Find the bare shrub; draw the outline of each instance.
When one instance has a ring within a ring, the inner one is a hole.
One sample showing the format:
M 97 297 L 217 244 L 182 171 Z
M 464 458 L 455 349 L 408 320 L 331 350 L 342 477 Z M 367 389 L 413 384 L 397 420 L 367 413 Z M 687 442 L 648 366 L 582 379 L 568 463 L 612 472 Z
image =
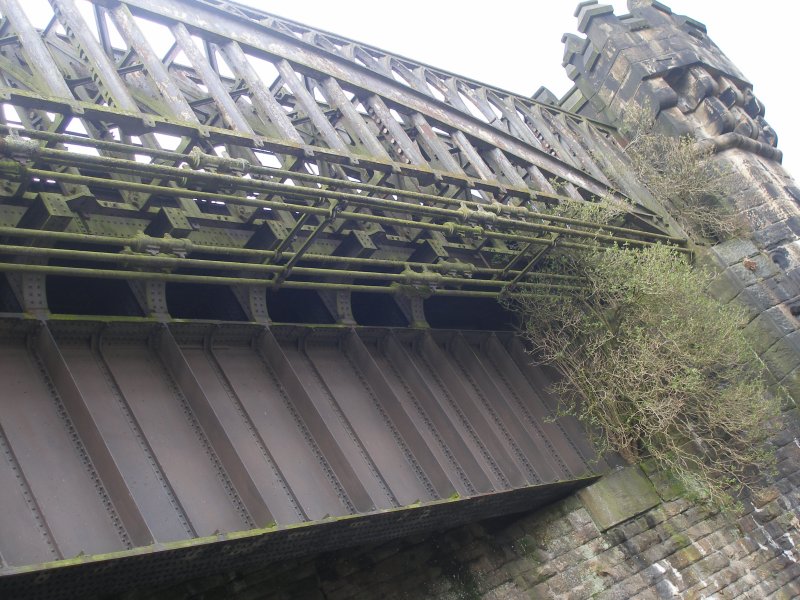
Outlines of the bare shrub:
M 715 161 L 710 150 L 701 148 L 690 136 L 674 137 L 657 132 L 649 108 L 645 106 L 628 108 L 619 131 L 630 141 L 624 150 L 629 157 L 633 173 L 650 191 L 653 195 L 693 237 L 720 241 L 743 232 L 745 228 L 744 220 L 737 215 L 726 199 L 731 197 L 741 183 L 735 174 Z
M 674 474 L 695 497 L 724 505 L 731 499 L 726 491 L 730 486 L 753 485 L 753 476 L 771 467 L 772 456 L 763 443 L 767 432 L 765 424 L 779 415 L 779 400 L 769 393 L 761 375 L 763 366 L 742 335 L 743 314 L 736 306 L 720 304 L 706 293 L 708 277 L 669 246 L 656 245 L 641 249 L 611 247 L 557 256 L 549 267 L 583 278 L 585 288 L 568 296 L 536 297 L 522 293 L 507 296 L 504 303 L 522 317 L 521 335 L 529 341 L 537 361 L 553 365 L 563 377 L 555 386 L 564 413 L 575 415 L 588 426 L 599 452 L 614 451 L 633 462 L 652 457 L 658 466 Z

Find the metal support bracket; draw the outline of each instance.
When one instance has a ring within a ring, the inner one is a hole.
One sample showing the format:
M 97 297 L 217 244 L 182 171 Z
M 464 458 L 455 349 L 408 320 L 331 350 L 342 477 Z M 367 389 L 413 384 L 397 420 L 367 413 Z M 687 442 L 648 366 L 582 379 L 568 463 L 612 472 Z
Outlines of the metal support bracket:
M 165 321 L 170 319 L 166 297 L 166 282 L 162 281 L 128 281 L 136 298 L 147 317 L 154 318 L 158 320 Z
M 336 320 L 337 324 L 350 325 L 358 325 L 352 313 L 351 292 L 346 290 L 336 291 L 323 290 L 318 292 L 326 307 Z
M 409 322 L 409 326 L 413 328 L 430 328 L 425 316 L 423 299 L 419 297 L 412 297 L 397 295 L 394 297 L 402 312 Z
M 270 324 L 270 319 L 266 299 L 266 293 L 267 289 L 266 284 L 263 286 L 232 286 L 232 289 L 237 299 L 241 305 L 250 321 L 262 324 Z
M 23 311 L 39 318 L 45 318 L 49 316 L 50 312 L 48 305 L 46 293 L 46 275 L 39 273 L 7 273 L 6 277 L 15 296 Z

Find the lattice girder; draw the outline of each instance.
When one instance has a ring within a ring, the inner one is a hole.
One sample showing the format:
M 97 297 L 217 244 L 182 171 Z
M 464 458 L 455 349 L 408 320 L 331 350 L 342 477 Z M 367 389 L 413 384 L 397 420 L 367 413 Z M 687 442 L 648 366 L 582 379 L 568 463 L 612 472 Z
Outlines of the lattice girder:
M 9 205 L 3 226 L 16 228 L 10 235 L 24 238 L 23 217 L 45 194 L 60 193 L 74 218 L 63 218 L 64 240 L 92 244 L 80 235 L 112 235 L 130 250 L 127 239 L 138 235 L 184 237 L 194 253 L 235 253 L 248 247 L 270 263 L 259 268 L 230 260 L 212 265 L 180 257 L 134 257 L 120 270 L 120 257 L 90 255 L 91 247 L 70 252 L 43 248 L 26 250 L 29 256 L 117 262 L 116 272 L 40 264 L 41 273 L 137 279 L 149 272 L 153 279 L 246 285 L 293 286 L 316 289 L 405 293 L 416 286 L 421 293 L 494 297 L 511 280 L 550 291 L 559 287 L 533 270 L 519 277 L 510 267 L 519 248 L 579 244 L 588 238 L 620 243 L 678 242 L 658 231 L 652 212 L 630 204 L 628 224 L 599 233 L 591 224 L 547 215 L 547 207 L 566 201 L 588 202 L 601 196 L 625 203 L 619 193 L 609 188 L 593 154 L 599 149 L 616 153 L 611 130 L 550 107 L 386 55 L 377 62 L 363 59 L 375 50 L 346 51 L 321 33 L 296 33 L 282 21 L 241 16 L 204 3 L 134 1 L 122 3 L 52 0 L 53 18 L 41 36 L 17 0 L 1 0 L 0 5 L 10 35 L 1 50 L 7 65 L 3 97 L 19 118 L 5 126 L 5 132 L 45 143 L 42 148 L 7 138 Z M 355 235 L 363 254 L 322 276 L 310 264 L 344 252 Z M 227 274 L 175 274 L 175 268 L 208 269 L 225 269 Z M 150 43 L 146 31 L 161 35 L 162 54 Z M 355 277 L 370 278 L 371 284 L 352 284 Z M 13 273 L 20 265 L 5 264 L 3 270 Z M 394 268 L 376 261 L 396 260 Z

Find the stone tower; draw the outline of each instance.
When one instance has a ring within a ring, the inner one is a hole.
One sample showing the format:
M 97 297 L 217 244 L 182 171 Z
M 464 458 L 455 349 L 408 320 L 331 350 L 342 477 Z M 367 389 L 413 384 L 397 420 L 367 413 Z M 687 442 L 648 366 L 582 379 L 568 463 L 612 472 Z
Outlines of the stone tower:
M 581 35 L 564 34 L 564 67 L 574 86 L 561 101 L 561 105 L 586 115 L 620 123 L 630 106 L 648 106 L 660 131 L 670 135 L 688 135 L 715 154 L 715 159 L 741 176 L 742 184 L 732 200 L 752 229 L 752 239 L 726 242 L 712 249 L 713 259 L 723 271 L 715 291 L 725 302 L 736 297 L 747 305 L 755 319 L 750 328 L 760 330 L 757 346 L 773 375 L 797 396 L 800 377 L 796 316 L 800 310 L 800 243 L 797 238 L 800 231 L 800 189 L 781 165 L 782 153 L 777 147 L 778 136 L 765 119 L 765 107 L 754 94 L 753 86 L 710 38 L 705 25 L 689 17 L 676 14 L 662 2 L 629 0 L 629 14 L 617 16 L 610 6 L 591 1 L 579 3 L 575 13 Z M 749 271 L 741 265 L 746 258 L 758 264 L 757 271 Z

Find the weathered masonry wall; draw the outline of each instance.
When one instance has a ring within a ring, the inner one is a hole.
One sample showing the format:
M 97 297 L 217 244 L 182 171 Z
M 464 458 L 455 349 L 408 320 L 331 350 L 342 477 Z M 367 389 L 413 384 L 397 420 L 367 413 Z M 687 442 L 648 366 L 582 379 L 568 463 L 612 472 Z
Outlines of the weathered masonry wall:
M 688 17 L 674 14 L 660 2 L 630 2 L 631 14 L 616 16 L 611 7 L 592 1 L 581 3 L 576 11 L 579 29 L 585 36 L 565 35 L 565 69 L 575 85 L 561 103 L 584 114 L 620 123 L 629 107 L 648 106 L 660 131 L 670 135 L 691 135 L 704 147 L 712 151 L 721 166 L 739 178 L 736 195 L 730 199 L 753 233 L 750 240 L 734 240 L 718 245 L 705 257 L 720 274 L 711 292 L 725 303 L 734 299 L 749 309 L 752 321 L 748 328 L 755 346 L 774 378 L 798 398 L 800 375 L 800 334 L 796 317 L 800 310 L 800 188 L 780 164 L 781 152 L 776 148 L 777 136 L 765 119 L 765 108 L 754 94 L 752 85 L 711 40 L 704 25 Z

